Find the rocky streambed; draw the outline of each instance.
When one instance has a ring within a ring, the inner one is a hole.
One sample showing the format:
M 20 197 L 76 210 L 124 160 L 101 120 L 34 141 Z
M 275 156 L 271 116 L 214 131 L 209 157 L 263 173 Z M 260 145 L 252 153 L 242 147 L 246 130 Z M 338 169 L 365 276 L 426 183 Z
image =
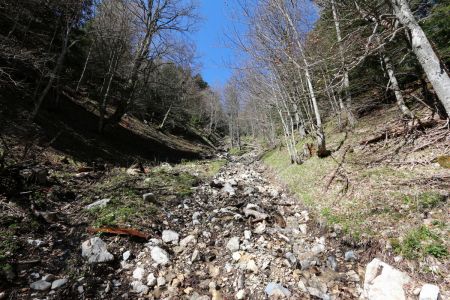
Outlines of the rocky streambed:
M 30 286 L 33 298 L 40 299 L 61 297 L 56 291 L 65 288 L 70 290 L 69 296 L 84 299 L 189 299 L 193 300 L 248 299 L 438 299 L 439 287 L 432 285 L 421 286 L 414 283 L 410 276 L 373 257 L 363 248 L 341 242 L 340 228 L 329 229 L 319 225 L 297 200 L 268 178 L 265 167 L 256 161 L 256 154 L 251 153 L 239 159 L 231 159 L 211 181 L 202 183 L 196 187 L 193 194 L 185 197 L 170 207 L 162 208 L 165 217 L 155 222 L 160 230 L 144 243 L 129 244 L 121 242 L 119 237 L 91 237 L 83 242 L 79 253 L 86 267 L 85 276 L 77 278 L 49 278 L 38 274 Z

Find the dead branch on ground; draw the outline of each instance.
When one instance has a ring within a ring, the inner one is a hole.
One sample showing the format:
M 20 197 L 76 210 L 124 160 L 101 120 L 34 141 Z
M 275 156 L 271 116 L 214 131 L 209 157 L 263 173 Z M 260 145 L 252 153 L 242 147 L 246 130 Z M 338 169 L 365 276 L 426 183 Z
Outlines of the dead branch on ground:
M 345 149 L 341 159 L 337 167 L 333 172 L 327 182 L 325 186 L 324 191 L 327 191 L 341 168 L 345 160 L 346 155 L 348 152 L 350 148 L 350 146 L 347 146 Z M 347 187 L 348 185 L 348 177 L 347 179 Z

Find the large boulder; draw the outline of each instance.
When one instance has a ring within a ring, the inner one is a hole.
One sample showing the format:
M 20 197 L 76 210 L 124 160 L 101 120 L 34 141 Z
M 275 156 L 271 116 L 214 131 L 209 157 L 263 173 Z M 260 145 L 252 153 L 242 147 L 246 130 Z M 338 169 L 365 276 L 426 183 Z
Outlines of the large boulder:
M 405 293 L 403 286 L 411 281 L 410 277 L 406 274 L 398 270 L 376 258 L 367 265 L 366 270 L 364 284 L 364 295 L 370 300 L 406 300 Z

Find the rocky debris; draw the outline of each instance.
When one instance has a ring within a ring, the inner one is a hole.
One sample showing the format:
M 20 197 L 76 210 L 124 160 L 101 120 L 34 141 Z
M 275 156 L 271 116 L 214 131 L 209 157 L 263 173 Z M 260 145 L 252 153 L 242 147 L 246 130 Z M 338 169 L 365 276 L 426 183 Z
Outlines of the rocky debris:
M 48 274 L 44 276 L 43 275 L 42 280 L 49 282 L 51 282 L 55 280 L 55 276 L 52 274 Z
M 44 241 L 38 239 L 34 240 L 32 239 L 28 239 L 27 242 L 29 244 L 36 247 L 39 247 L 45 243 Z
M 250 216 L 254 217 L 255 221 L 259 221 L 264 220 L 268 218 L 268 215 L 264 213 L 258 211 L 253 208 L 257 208 L 257 206 L 249 204 L 248 204 L 246 208 L 244 208 L 243 212 L 246 217 L 250 217 Z
M 357 260 L 357 257 L 354 251 L 347 251 L 346 253 L 345 251 L 344 257 L 345 261 L 353 261 Z
M 145 272 L 144 268 L 138 267 L 133 271 L 133 275 L 132 275 L 134 279 L 138 280 L 142 280 L 144 276 Z
M 121 254 L 120 264 L 110 264 L 97 267 L 112 269 L 117 265 L 117 269 L 101 279 L 94 294 L 89 284 L 82 280 L 73 284 L 72 289 L 78 296 L 108 299 L 113 295 L 123 299 L 128 298 L 214 300 L 229 299 L 362 299 L 367 294 L 374 299 L 404 299 L 400 298 L 384 298 L 392 289 L 381 284 L 396 280 L 397 269 L 392 273 L 380 263 L 384 270 L 372 275 L 376 264 L 372 264 L 363 286 L 363 254 L 359 258 L 357 245 L 338 244 L 337 232 L 343 230 L 337 226 L 331 232 L 316 225 L 302 205 L 265 177 L 263 168 L 250 155 L 242 160 L 229 162 L 212 181 L 195 186 L 191 195 L 173 198 L 161 205 L 161 218 L 152 226 L 154 237 L 160 232 L 160 238 L 150 238 L 146 244 L 124 242 L 117 246 L 118 237 L 111 238 L 110 250 Z M 87 246 L 98 243 L 100 248 L 107 253 L 106 257 L 113 259 L 102 240 L 98 241 L 94 238 L 83 243 Z M 144 201 L 155 201 L 155 194 L 143 194 Z M 403 292 L 404 278 L 400 277 L 401 284 L 393 284 Z M 90 261 L 90 256 L 82 249 L 83 257 Z M 103 259 L 91 259 L 96 262 Z
M 338 267 L 338 263 L 336 257 L 333 255 L 332 255 L 327 258 L 327 265 L 331 270 L 336 271 L 337 271 Z
M 157 286 L 161 287 L 162 286 L 166 285 L 166 279 L 163 277 L 161 276 L 157 278 Z
M 102 208 L 106 207 L 107 205 L 111 200 L 112 199 L 102 199 L 97 201 L 96 201 L 86 206 L 85 205 L 85 209 L 89 209 Z
M 430 284 L 425 284 L 422 288 L 419 295 L 419 300 L 438 300 L 439 298 L 439 296 L 440 290 L 438 286 Z
M 82 256 L 86 258 L 89 263 L 101 263 L 111 261 L 114 259 L 114 256 L 108 252 L 106 243 L 98 237 L 94 237 L 82 243 Z
M 395 300 L 401 300 L 406 299 L 404 288 L 404 285 L 410 282 L 410 277 L 406 274 L 398 270 L 376 258 L 367 265 L 366 270 L 364 284 L 364 292 L 366 297 L 371 300 L 380 300 L 384 299 Z
M 231 253 L 233 253 L 239 250 L 240 244 L 239 237 L 234 237 L 230 239 L 229 240 L 227 244 L 226 247 Z
M 177 232 L 170 230 L 164 230 L 162 233 L 162 239 L 165 243 L 169 243 L 178 244 L 179 239 L 179 235 Z
M 63 279 L 59 279 L 52 282 L 51 289 L 54 290 L 59 288 L 65 285 L 68 281 L 68 279 L 64 278 Z
M 125 251 L 122 255 L 123 261 L 127 261 L 130 257 L 131 256 L 131 252 L 128 250 L 129 251 Z
M 192 245 L 196 243 L 196 239 L 194 235 L 189 235 L 187 236 L 180 241 L 180 247 L 185 248 L 189 245 Z
M 270 297 L 278 297 L 287 298 L 291 296 L 291 292 L 280 284 L 272 282 L 271 282 L 266 286 L 265 291 L 265 293 Z
M 170 262 L 169 255 L 166 251 L 161 248 L 157 246 L 156 246 L 151 249 L 151 258 L 159 265 L 166 265 Z
M 153 273 L 150 273 L 147 277 L 147 285 L 150 287 L 154 287 L 156 285 L 157 281 L 157 280 Z
M 246 269 L 249 271 L 254 273 L 258 273 L 259 269 L 254 260 L 250 260 L 247 262 Z
M 226 182 L 222 189 L 222 192 L 228 194 L 230 197 L 235 195 L 236 194 L 235 190 L 231 184 L 227 182 L 227 184 Z
M 148 294 L 149 290 L 149 287 L 144 284 L 140 281 L 134 281 L 131 283 L 132 289 L 132 291 L 139 294 Z
M 240 290 L 236 293 L 235 297 L 237 300 L 241 300 L 246 298 L 246 291 L 241 289 L 242 290 Z
M 43 291 L 49 290 L 52 285 L 51 283 L 41 279 L 41 280 L 36 281 L 30 284 L 30 288 L 34 290 Z

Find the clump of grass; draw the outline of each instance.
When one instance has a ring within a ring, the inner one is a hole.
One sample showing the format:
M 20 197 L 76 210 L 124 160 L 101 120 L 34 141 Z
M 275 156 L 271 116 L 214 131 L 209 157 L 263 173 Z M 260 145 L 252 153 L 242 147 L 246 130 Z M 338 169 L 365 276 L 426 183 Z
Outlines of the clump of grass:
M 106 226 L 112 226 L 110 227 L 129 225 L 133 227 L 140 227 L 143 219 L 147 219 L 157 213 L 157 208 L 151 203 L 145 203 L 141 197 L 137 198 L 124 197 L 122 200 L 114 199 L 106 206 L 101 208 L 94 208 L 88 211 L 93 218 L 93 225 L 97 227 Z
M 218 159 L 220 160 L 214 160 L 207 164 L 206 172 L 205 176 L 209 178 L 207 179 L 211 178 L 218 173 L 221 168 L 226 164 L 226 160 L 222 159 Z
M 419 227 L 411 230 L 405 235 L 405 236 L 402 240 L 396 239 L 391 240 L 391 243 L 396 253 L 400 254 L 409 259 L 417 259 L 423 257 L 427 255 L 431 255 L 437 258 L 442 258 L 448 256 L 448 251 L 447 249 L 437 234 L 433 233 L 430 229 L 423 225 Z
M 235 156 L 239 156 L 243 155 L 248 152 L 242 147 L 240 149 L 236 147 L 234 147 L 229 150 L 229 154 Z
M 417 195 L 402 195 L 402 202 L 406 204 L 410 205 L 415 209 L 421 211 L 432 209 L 438 206 L 442 203 L 446 201 L 446 197 L 438 192 L 432 191 L 426 191 L 428 192 L 423 192 Z
M 0 232 L 0 278 L 4 277 L 8 278 L 9 274 L 11 274 L 12 270 L 12 266 L 8 263 L 8 259 L 14 256 L 14 253 L 20 248 L 18 240 L 14 237 L 15 231 L 18 226 L 17 224 L 11 224 L 7 229 Z
M 436 207 L 441 203 L 445 202 L 445 196 L 437 192 L 424 192 L 418 195 L 418 208 L 421 209 L 430 209 Z
M 330 208 L 327 207 L 322 209 L 320 213 L 322 217 L 324 217 L 328 225 L 340 225 L 344 234 L 348 234 L 355 242 L 359 242 L 363 235 L 368 236 L 372 236 L 375 234 L 369 227 L 365 226 L 365 218 L 362 213 L 358 212 L 343 214 L 337 212 L 333 212 Z

